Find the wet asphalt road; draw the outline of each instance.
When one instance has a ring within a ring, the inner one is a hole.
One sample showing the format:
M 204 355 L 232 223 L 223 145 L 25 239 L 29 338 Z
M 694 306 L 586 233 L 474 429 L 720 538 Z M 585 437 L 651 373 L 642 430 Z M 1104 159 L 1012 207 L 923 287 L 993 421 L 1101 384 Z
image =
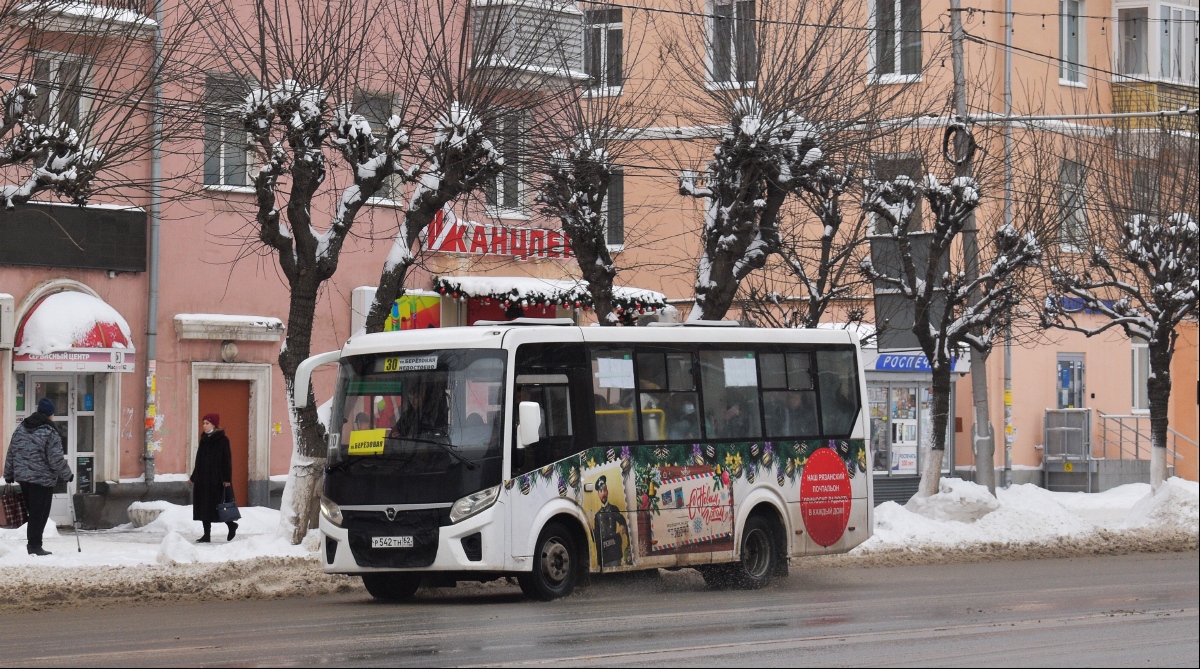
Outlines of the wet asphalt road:
M 449 590 L 402 605 L 376 604 L 364 593 L 302 599 L 125 605 L 56 609 L 0 615 L 0 666 L 311 665 L 440 666 L 444 665 L 655 666 L 885 665 L 954 666 L 998 665 L 1081 666 L 1198 666 L 1200 649 L 1200 555 L 1188 553 L 908 567 L 794 570 L 788 579 L 762 592 L 709 591 L 692 571 L 665 573 L 658 577 L 599 581 L 565 601 L 543 604 L 523 601 L 515 587 Z

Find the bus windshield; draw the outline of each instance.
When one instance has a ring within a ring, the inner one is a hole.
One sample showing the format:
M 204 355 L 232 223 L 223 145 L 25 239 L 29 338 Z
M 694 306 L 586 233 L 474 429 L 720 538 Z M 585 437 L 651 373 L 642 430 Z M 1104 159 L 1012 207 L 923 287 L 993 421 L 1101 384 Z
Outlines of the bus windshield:
M 356 356 L 343 360 L 330 423 L 338 433 L 336 448 L 331 442 L 329 467 L 330 471 L 351 470 L 359 462 L 374 470 L 383 462 L 394 476 L 459 474 L 438 484 L 444 493 L 461 496 L 499 483 L 506 353 L 500 350 L 455 349 Z

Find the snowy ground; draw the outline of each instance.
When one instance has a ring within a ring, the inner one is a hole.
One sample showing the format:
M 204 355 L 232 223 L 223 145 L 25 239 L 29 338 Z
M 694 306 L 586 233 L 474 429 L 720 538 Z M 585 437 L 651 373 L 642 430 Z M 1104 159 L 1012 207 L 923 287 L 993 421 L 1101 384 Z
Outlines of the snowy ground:
M 356 579 L 322 574 L 316 553 L 320 545 L 315 531 L 298 547 L 277 536 L 280 512 L 260 507 L 245 508 L 236 540 L 225 542 L 225 525 L 214 524 L 212 545 L 194 545 L 201 532 L 200 523 L 191 520 L 191 508 L 155 501 L 138 506 L 163 510 L 157 519 L 142 527 L 124 526 L 112 530 L 78 533 L 82 553 L 76 550 L 76 534 L 47 527 L 44 546 L 55 554 L 37 559 L 25 553 L 25 529 L 0 530 L 0 607 L 69 603 L 95 599 L 232 598 L 313 594 L 359 587 Z M 1084 554 L 1197 549 L 1198 539 L 1198 483 L 1173 478 L 1153 496 L 1148 484 L 1133 484 L 1096 494 L 1050 492 L 1032 485 L 1016 485 L 992 498 L 983 487 L 957 479 L 944 479 L 938 495 L 902 506 L 888 501 L 875 509 L 875 535 L 848 555 L 801 559 L 795 568 L 802 569 L 807 560 L 857 566 L 1039 557 L 1067 557 Z

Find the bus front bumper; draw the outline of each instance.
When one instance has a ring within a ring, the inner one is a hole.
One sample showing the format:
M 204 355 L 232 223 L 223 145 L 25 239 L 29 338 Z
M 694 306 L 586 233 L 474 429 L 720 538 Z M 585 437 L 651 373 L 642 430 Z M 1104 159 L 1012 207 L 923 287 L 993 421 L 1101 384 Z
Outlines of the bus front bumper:
M 320 519 L 321 542 L 320 555 L 325 573 L 351 574 L 394 571 L 455 572 L 471 571 L 486 572 L 497 572 L 505 570 L 504 541 L 498 507 L 494 506 L 472 517 L 451 525 L 438 527 L 438 543 L 434 562 L 428 566 L 416 568 L 379 568 L 360 566 L 348 542 L 349 533 L 347 529 L 334 524 L 322 515 Z M 479 535 L 479 550 L 473 555 L 468 555 L 468 547 L 473 545 L 472 535 Z M 406 550 L 401 547 L 381 550 Z

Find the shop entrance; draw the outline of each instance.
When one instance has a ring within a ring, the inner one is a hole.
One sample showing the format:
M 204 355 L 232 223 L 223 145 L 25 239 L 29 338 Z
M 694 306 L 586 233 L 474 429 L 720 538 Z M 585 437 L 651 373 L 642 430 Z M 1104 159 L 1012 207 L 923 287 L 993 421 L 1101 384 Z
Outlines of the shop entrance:
M 232 485 L 238 505 L 248 506 L 249 456 L 249 425 L 251 386 L 250 381 L 230 380 L 200 380 L 198 404 L 200 417 L 210 413 L 217 413 L 220 417 L 220 426 L 225 432 L 230 442 L 232 461 Z
M 891 476 L 908 476 L 919 475 L 924 452 L 932 445 L 933 423 L 931 386 L 925 383 L 905 381 L 881 382 L 868 380 L 868 390 L 870 407 L 872 448 L 874 453 L 873 471 Z M 952 460 L 952 452 L 949 444 L 943 467 L 947 472 Z
M 60 436 L 63 446 L 63 455 L 76 478 L 70 483 L 60 483 L 55 488 L 50 519 L 57 524 L 71 524 L 70 499 L 74 493 L 94 493 L 96 465 L 95 445 L 98 441 L 96 431 L 96 374 L 57 375 L 30 374 L 18 379 L 18 400 L 25 412 L 17 417 L 21 419 L 36 410 L 37 402 L 43 397 L 51 399 L 55 403 L 56 413 L 51 419 Z

